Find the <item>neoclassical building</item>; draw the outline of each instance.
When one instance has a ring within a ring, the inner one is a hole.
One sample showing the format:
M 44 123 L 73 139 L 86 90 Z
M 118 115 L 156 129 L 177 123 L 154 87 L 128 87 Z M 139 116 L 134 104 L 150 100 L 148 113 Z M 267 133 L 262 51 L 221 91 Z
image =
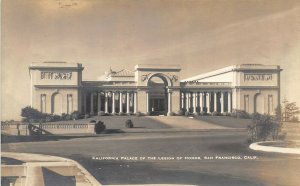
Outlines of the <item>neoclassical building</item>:
M 55 114 L 70 113 L 77 111 L 84 113 L 96 114 L 101 111 L 114 114 L 123 113 L 149 113 L 153 115 L 169 115 L 173 112 L 177 112 L 181 110 L 193 113 L 205 112 L 210 113 L 215 112 L 224 113 L 233 111 L 233 109 L 244 110 L 249 113 L 257 112 L 261 113 L 274 114 L 275 109 L 280 102 L 280 74 L 281 70 L 279 66 L 254 64 L 234 65 L 210 72 L 185 79 L 180 78 L 181 66 L 171 65 L 136 65 L 133 71 L 125 69 L 118 71 L 109 70 L 103 75 L 92 81 L 82 81 L 82 74 L 84 67 L 80 64 L 61 62 L 45 62 L 43 63 L 33 63 L 29 66 L 31 81 L 31 106 L 45 113 L 51 113 Z

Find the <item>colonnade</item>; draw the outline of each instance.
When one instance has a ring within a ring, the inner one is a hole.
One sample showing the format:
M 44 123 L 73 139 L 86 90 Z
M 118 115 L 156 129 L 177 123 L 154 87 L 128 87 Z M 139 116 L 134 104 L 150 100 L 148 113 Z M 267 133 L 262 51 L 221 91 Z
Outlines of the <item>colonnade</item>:
M 227 112 L 231 112 L 232 110 L 232 105 L 231 92 L 219 91 L 214 91 L 210 92 L 181 92 L 181 109 L 187 111 L 194 113 L 203 112 L 209 113 L 214 112 L 218 112 L 222 113 Z
M 172 107 L 172 90 L 168 89 L 167 94 L 167 104 L 168 102 L 167 107 L 168 110 L 167 111 L 168 116 L 172 111 L 173 110 Z M 150 99 L 149 98 L 149 91 L 146 91 L 146 112 L 148 113 L 150 112 L 149 103 Z
M 137 92 L 127 91 L 107 91 L 103 92 L 95 92 L 83 93 L 83 112 L 86 113 L 88 112 L 87 106 L 88 106 L 87 102 L 89 101 L 90 110 L 89 114 L 95 114 L 95 110 L 97 110 L 97 112 L 103 111 L 106 113 L 110 113 L 114 114 L 119 113 L 125 113 L 130 114 L 131 112 L 136 113 L 137 111 Z M 90 100 L 88 100 L 88 93 L 89 95 Z M 126 107 L 123 109 L 124 105 Z M 129 104 L 132 103 L 132 105 Z

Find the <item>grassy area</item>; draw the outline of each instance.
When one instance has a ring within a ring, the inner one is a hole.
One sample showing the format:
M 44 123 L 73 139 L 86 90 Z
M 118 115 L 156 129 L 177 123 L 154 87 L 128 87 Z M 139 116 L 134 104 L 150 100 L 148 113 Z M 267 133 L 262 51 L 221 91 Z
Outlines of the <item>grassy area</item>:
M 89 121 L 94 120 L 98 121 L 99 120 L 105 123 L 107 129 L 125 129 L 125 122 L 127 119 L 131 119 L 133 121 L 134 127 L 135 128 L 157 129 L 171 128 L 167 125 L 165 125 L 165 124 L 155 120 L 151 119 L 151 117 L 146 117 L 128 116 L 95 116 L 87 119 L 73 120 L 66 121 L 52 122 L 50 123 L 64 123 L 68 124 L 85 123 L 91 122 Z

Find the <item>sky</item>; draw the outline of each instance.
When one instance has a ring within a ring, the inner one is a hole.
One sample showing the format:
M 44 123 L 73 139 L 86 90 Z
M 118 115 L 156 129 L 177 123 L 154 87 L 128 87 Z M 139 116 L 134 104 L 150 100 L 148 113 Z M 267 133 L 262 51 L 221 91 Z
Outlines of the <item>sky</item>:
M 281 77 L 281 96 L 300 104 L 299 90 L 300 72 L 300 1 L 296 0 L 25 0 L 2 0 L 1 7 L 1 120 L 20 119 L 20 109 L 30 104 L 30 79 L 27 67 L 33 62 L 56 61 L 64 61 L 76 63 L 82 63 L 85 68 L 83 75 L 84 80 L 96 79 L 111 67 L 114 70 L 128 69 L 133 71 L 135 64 L 178 64 L 182 66 L 181 79 L 193 76 L 220 68 L 232 65 L 255 63 L 270 65 L 280 65 L 283 70 Z

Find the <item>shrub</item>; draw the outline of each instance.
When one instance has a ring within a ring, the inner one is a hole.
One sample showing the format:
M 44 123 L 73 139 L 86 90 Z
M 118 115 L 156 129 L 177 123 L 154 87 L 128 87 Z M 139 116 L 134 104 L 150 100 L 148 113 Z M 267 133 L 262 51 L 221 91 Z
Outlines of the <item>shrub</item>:
M 84 119 L 85 118 L 85 114 L 79 114 L 79 119 Z
M 106 116 L 106 113 L 104 111 L 100 111 L 96 114 L 99 116 Z
M 138 111 L 139 112 L 137 112 L 134 114 L 138 117 L 142 116 L 142 113 Z
M 228 116 L 232 115 L 228 112 L 225 112 L 221 114 L 224 116 Z
M 53 115 L 53 121 L 61 121 L 62 119 L 62 117 L 58 115 Z
M 102 121 L 98 121 L 95 125 L 94 127 L 94 131 L 96 134 L 100 134 L 102 132 L 106 129 L 106 127 Z
M 202 116 L 206 115 L 206 112 L 205 111 L 201 111 L 199 114 Z
M 78 120 L 80 116 L 80 113 L 77 111 L 75 111 L 71 113 L 71 119 L 76 120 Z
M 33 108 L 29 106 L 26 107 L 21 109 L 21 116 L 25 118 L 29 121 L 31 119 L 35 119 L 33 120 L 45 118 L 45 114 L 44 114 L 36 109 Z
M 120 115 L 118 116 L 126 116 L 127 114 L 122 112 L 118 114 Z
M 177 115 L 173 112 L 171 112 L 167 115 L 172 116 L 174 116 Z
M 220 113 L 216 111 L 214 111 L 213 113 L 212 111 L 212 116 L 220 116 Z
M 146 114 L 146 116 L 150 116 L 150 112 L 146 112 L 145 116 Z
M 199 114 L 200 113 L 196 112 L 192 114 L 195 116 L 198 116 Z
M 237 113 L 234 111 L 230 113 L 230 116 L 236 118 L 237 117 Z
M 70 114 L 67 114 L 65 118 L 65 120 L 71 120 L 72 118 Z
M 66 118 L 67 114 L 63 113 L 62 112 L 61 119 L 62 120 L 66 120 Z
M 133 128 L 133 124 L 132 120 L 128 119 L 127 121 L 126 119 L 125 126 L 127 128 Z
M 270 137 L 272 137 L 273 140 L 277 140 L 282 126 L 281 122 L 276 120 L 269 115 L 263 115 L 258 113 L 254 113 L 252 116 L 252 124 L 248 125 L 248 130 L 250 138 L 252 142 L 259 141 L 265 141 Z
M 47 115 L 45 121 L 48 122 L 52 122 L 53 120 L 53 116 L 51 115 L 48 116 Z
M 186 110 L 185 115 L 187 118 L 190 114 L 190 112 L 188 111 L 187 112 Z
M 231 116 L 242 119 L 247 119 L 252 118 L 250 116 L 246 111 L 242 110 L 233 110 L 233 114 L 232 112 Z
M 90 114 L 86 113 L 84 116 L 85 120 L 86 119 L 90 117 Z
M 184 115 L 184 111 L 182 109 L 178 111 L 177 112 L 178 117 L 179 116 L 183 116 Z

